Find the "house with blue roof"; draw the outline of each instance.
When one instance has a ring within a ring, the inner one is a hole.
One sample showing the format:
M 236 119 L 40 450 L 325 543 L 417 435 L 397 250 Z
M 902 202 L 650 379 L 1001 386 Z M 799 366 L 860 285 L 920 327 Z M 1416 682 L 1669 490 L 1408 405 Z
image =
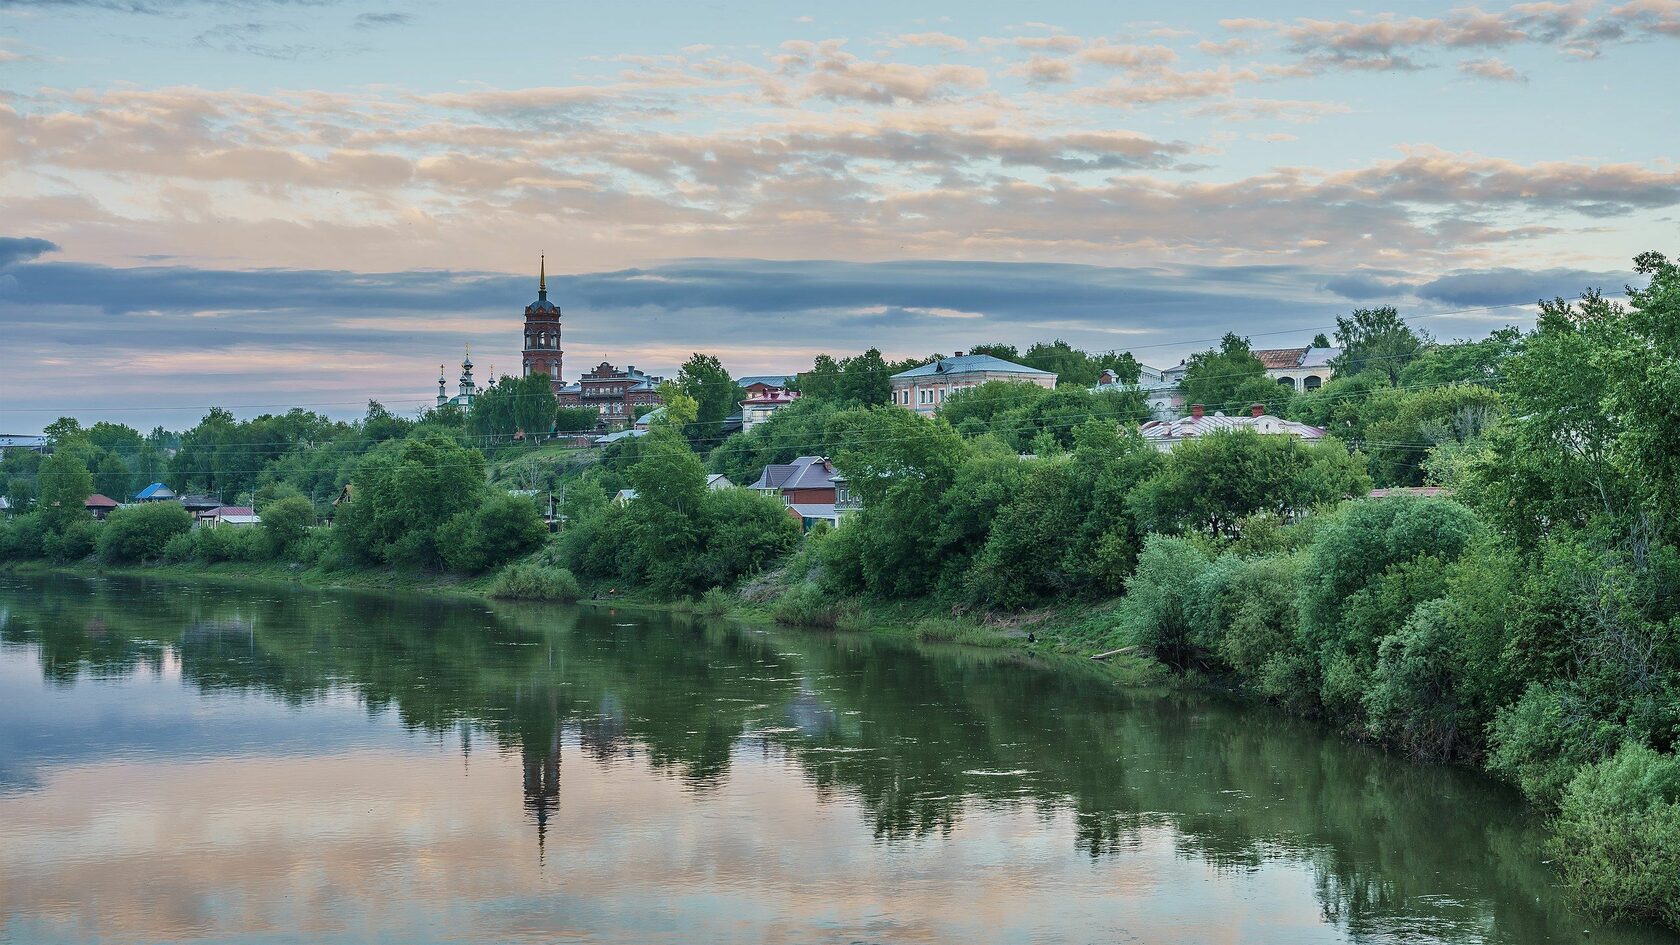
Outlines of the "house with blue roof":
M 959 350 L 953 357 L 937 359 L 892 376 L 892 401 L 895 405 L 931 416 L 947 398 L 958 391 L 975 387 L 991 381 L 1026 383 L 1053 389 L 1057 381 L 1056 374 L 1007 361 L 991 355 L 965 355 Z
M 135 494 L 134 501 L 143 502 L 176 501 L 178 496 L 162 482 L 154 482 Z

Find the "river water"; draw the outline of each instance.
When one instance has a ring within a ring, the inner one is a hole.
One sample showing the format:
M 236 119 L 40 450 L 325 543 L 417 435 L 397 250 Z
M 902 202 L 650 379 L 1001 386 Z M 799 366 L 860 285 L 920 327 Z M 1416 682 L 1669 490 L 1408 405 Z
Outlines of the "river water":
M 1572 912 L 1543 858 L 1540 826 L 1510 791 L 1466 772 L 1407 764 L 1266 712 L 1199 695 L 1125 691 L 1077 668 L 1048 668 L 1010 654 L 758 628 L 692 617 L 323 591 L 0 575 L 0 942 L 866 942 L 1055 943 L 1582 942 L 1675 942 L 1653 928 L 1600 928 Z

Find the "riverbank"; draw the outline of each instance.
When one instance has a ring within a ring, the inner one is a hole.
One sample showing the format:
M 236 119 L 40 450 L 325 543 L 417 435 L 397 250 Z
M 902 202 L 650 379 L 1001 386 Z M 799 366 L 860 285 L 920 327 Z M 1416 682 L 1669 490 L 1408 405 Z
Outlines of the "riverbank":
M 698 614 L 817 632 L 832 631 L 865 633 L 929 643 L 1007 649 L 1052 662 L 1087 661 L 1119 685 L 1158 685 L 1170 681 L 1166 668 L 1150 657 L 1124 653 L 1096 663 L 1088 657 L 1105 649 L 1104 639 L 1111 631 L 1113 601 L 1071 602 L 1015 615 L 952 613 L 950 609 L 932 601 L 882 602 L 854 599 L 826 602 L 820 610 L 788 608 L 789 588 L 762 584 L 745 595 L 719 591 L 695 600 L 662 600 L 635 590 L 619 592 L 614 587 L 586 587 L 576 605 Z M 239 584 L 299 585 L 313 588 L 402 592 L 491 600 L 496 573 L 468 576 L 413 570 L 383 569 L 330 570 L 283 563 L 221 562 L 115 566 L 96 563 L 17 562 L 0 564 L 0 573 L 37 574 L 61 573 L 84 577 L 111 575 Z

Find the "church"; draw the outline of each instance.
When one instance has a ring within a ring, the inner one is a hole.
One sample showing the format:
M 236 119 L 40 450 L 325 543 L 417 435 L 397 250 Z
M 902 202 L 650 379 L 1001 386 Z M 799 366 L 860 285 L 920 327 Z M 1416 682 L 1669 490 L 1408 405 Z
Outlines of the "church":
M 637 407 L 663 403 L 656 390 L 664 378 L 639 371 L 633 366 L 621 370 L 605 361 L 571 384 L 565 383 L 562 376 L 563 362 L 561 310 L 548 296 L 545 257 L 539 257 L 539 282 L 537 299 L 524 307 L 522 362 L 523 375 L 547 374 L 558 405 L 587 407 L 597 410 L 601 428 L 622 426 L 632 421 Z M 440 365 L 436 406 L 454 405 L 466 410 L 471 407 L 478 392 L 472 373 L 473 366 L 469 348 L 461 366 L 457 395 L 448 396 L 444 368 Z

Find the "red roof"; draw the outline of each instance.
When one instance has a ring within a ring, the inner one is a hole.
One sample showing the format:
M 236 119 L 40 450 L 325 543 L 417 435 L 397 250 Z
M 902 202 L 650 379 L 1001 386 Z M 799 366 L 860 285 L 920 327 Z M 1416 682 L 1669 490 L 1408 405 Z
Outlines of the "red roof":
M 1299 366 L 1309 347 L 1302 347 L 1279 349 L 1260 349 L 1250 351 L 1254 356 L 1260 360 L 1266 369 L 1280 369 L 1293 368 Z
M 95 493 L 87 497 L 84 503 L 85 508 L 98 508 L 113 509 L 118 507 L 119 503 L 102 494 Z

